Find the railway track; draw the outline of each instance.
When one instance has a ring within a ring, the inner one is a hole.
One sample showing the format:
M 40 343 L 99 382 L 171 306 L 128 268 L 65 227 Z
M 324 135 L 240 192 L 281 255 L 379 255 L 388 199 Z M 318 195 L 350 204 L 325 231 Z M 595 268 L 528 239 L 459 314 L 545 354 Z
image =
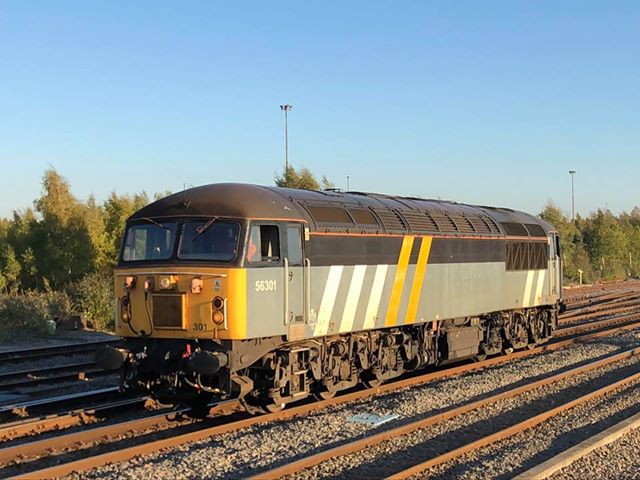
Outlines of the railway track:
M 147 399 L 144 397 L 135 397 L 133 398 L 125 398 L 102 404 L 95 405 L 86 408 L 72 409 L 64 413 L 52 414 L 36 417 L 32 417 L 7 423 L 0 424 L 0 440 L 3 441 L 13 440 L 24 436 L 43 433 L 48 431 L 57 430 L 59 431 L 68 428 L 80 425 L 84 425 L 118 412 L 124 409 L 141 409 L 144 405 Z
M 580 342 L 640 327 L 640 282 L 631 288 L 626 287 L 615 292 L 600 289 L 572 304 L 570 309 L 561 317 L 561 326 L 552 342 L 543 346 L 479 362 L 451 367 L 447 369 L 401 379 L 373 389 L 348 392 L 333 399 L 291 407 L 281 412 L 254 417 L 237 412 L 230 415 L 219 415 L 200 421 L 187 418 L 187 410 L 163 411 L 103 426 L 101 420 L 120 410 L 132 407 L 137 409 L 144 405 L 144 398 L 115 399 L 101 405 L 94 405 L 100 399 L 110 399 L 109 395 L 116 395 L 115 388 L 0 407 L 0 418 L 21 415 L 35 415 L 43 410 L 47 411 L 56 406 L 69 411 L 24 419 L 0 426 L 0 439 L 5 439 L 4 445 L 23 436 L 38 434 L 34 440 L 0 448 L 0 464 L 21 458 L 19 472 L 30 471 L 27 478 L 43 478 L 68 474 L 73 471 L 82 471 L 109 463 L 127 460 L 131 458 L 255 425 L 285 420 L 336 405 L 370 397 L 398 389 L 465 373 L 538 353 L 562 348 Z M 67 449 L 73 444 L 77 459 L 64 454 L 60 465 L 38 469 L 39 457 Z M 115 438 L 129 438 L 133 434 L 140 435 L 137 445 L 119 449 L 110 448 Z M 72 429 L 84 424 L 84 430 L 42 439 L 39 434 L 57 429 Z M 212 413 L 235 411 L 239 405 L 232 402 L 212 408 Z M 93 406 L 71 410 L 74 401 L 91 401 Z M 86 457 L 81 453 L 91 446 L 100 453 Z M 158 439 L 154 432 L 165 431 L 168 437 Z M 91 348 L 110 342 L 95 342 Z M 588 323 L 577 323 L 596 319 Z
M 286 475 L 293 475 L 330 459 L 335 459 L 384 442 L 396 440 L 417 430 L 426 428 L 498 402 L 518 396 L 536 389 L 616 363 L 640 354 L 640 347 L 600 360 L 598 360 L 540 380 L 457 407 L 451 408 L 383 432 L 334 447 L 264 472 L 252 478 L 269 479 L 281 478 Z M 400 471 L 388 478 L 396 479 L 405 478 L 417 475 L 428 469 L 458 457 L 473 450 L 533 427 L 551 416 L 562 412 L 578 404 L 607 393 L 640 378 L 640 371 L 621 380 L 531 418 L 470 443 L 454 449 Z
M 89 379 L 114 374 L 111 372 L 95 367 L 95 362 L 80 362 L 73 364 L 60 365 L 48 367 L 21 370 L 6 373 L 0 375 L 0 391 L 15 391 L 16 389 L 36 386 L 41 385 L 48 385 L 76 380 L 80 380 L 84 381 Z
M 539 480 L 548 478 L 564 468 L 568 467 L 597 449 L 608 445 L 628 434 L 633 430 L 640 428 L 640 412 L 587 439 L 582 442 L 539 464 L 514 478 L 514 480 Z
M 122 397 L 117 386 L 113 386 L 73 393 L 38 399 L 16 402 L 7 404 L 0 406 L 0 419 L 7 421 L 22 417 L 33 417 L 34 415 L 43 414 L 51 415 L 62 410 L 66 412 L 85 404 L 94 404 L 101 401 L 108 400 L 121 399 Z
M 91 353 L 101 346 L 118 344 L 118 340 L 103 340 L 99 341 L 80 343 L 68 345 L 53 346 L 28 349 L 19 349 L 0 351 L 0 362 L 11 362 L 27 360 L 31 360 L 39 358 L 80 354 L 87 353 Z
M 29 395 L 38 392 L 24 390 L 42 386 L 48 387 L 65 382 L 84 381 L 112 374 L 111 372 L 105 371 L 96 367 L 92 355 L 100 346 L 117 344 L 115 340 L 102 340 L 91 342 L 79 343 L 68 345 L 11 350 L 0 352 L 0 363 L 3 367 L 0 371 L 0 393 L 7 393 Z M 65 357 L 75 357 L 69 360 Z
M 67 475 L 74 471 L 80 472 L 110 463 L 125 461 L 138 456 L 200 440 L 251 426 L 289 419 L 295 416 L 304 415 L 332 406 L 370 397 L 395 390 L 465 373 L 510 361 L 514 359 L 563 348 L 567 346 L 611 334 L 640 327 L 640 315 L 626 318 L 629 323 L 622 325 L 607 325 L 604 330 L 579 334 L 574 332 L 569 338 L 558 339 L 552 343 L 529 350 L 519 351 L 507 356 L 496 357 L 481 362 L 458 365 L 447 369 L 409 377 L 373 389 L 350 392 L 332 399 L 295 406 L 281 412 L 254 417 L 241 414 L 221 416 L 190 424 L 192 431 L 172 434 L 165 438 L 158 439 L 152 435 L 147 441 L 139 432 L 151 429 L 166 429 L 175 419 L 162 414 L 142 419 L 136 419 L 109 426 L 88 429 L 71 433 L 43 441 L 39 440 L 16 446 L 7 447 L 0 450 L 0 462 L 13 458 L 25 458 L 20 464 L 20 472 L 28 471 L 27 478 L 46 478 Z M 61 447 L 73 444 L 78 451 L 93 447 L 92 452 L 103 452 L 88 456 L 76 453 L 76 457 L 65 463 L 38 469 L 38 455 L 56 455 L 50 451 L 57 445 Z M 114 448 L 111 443 L 114 437 L 133 434 L 138 444 L 124 448 Z M 225 408 L 233 410 L 234 404 L 226 404 Z M 103 445 L 101 450 L 95 445 Z M 0 469 L 0 476 L 5 473 Z
M 443 464 L 448 461 L 461 457 L 461 456 L 528 430 L 536 427 L 545 421 L 570 409 L 594 399 L 605 395 L 630 384 L 640 379 L 640 372 L 636 372 L 620 380 L 581 396 L 556 407 L 526 419 L 514 425 L 497 431 L 491 434 L 432 458 L 424 461 L 400 471 L 388 477 L 390 479 L 403 479 L 421 474 L 430 468 Z

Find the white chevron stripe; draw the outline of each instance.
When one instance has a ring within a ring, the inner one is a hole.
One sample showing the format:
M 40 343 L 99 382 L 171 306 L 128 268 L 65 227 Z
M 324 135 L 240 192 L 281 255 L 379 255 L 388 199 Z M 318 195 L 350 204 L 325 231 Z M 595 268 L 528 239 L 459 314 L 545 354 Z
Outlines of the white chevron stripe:
M 522 301 L 522 307 L 529 307 L 531 302 L 531 295 L 533 283 L 533 278 L 536 271 L 531 270 L 527 271 L 527 276 Z
M 355 316 L 358 305 L 367 267 L 366 265 L 356 265 L 354 268 L 353 275 L 350 284 L 344 309 L 340 325 L 340 332 L 352 331 Z
M 314 329 L 314 336 L 323 335 L 327 334 L 338 290 L 344 267 L 340 265 L 335 265 L 330 267 L 329 273 L 323 294 L 317 317 L 317 322 Z
M 374 328 L 376 323 L 377 315 L 382 293 L 384 286 L 388 268 L 388 265 L 377 265 L 367 307 L 363 328 L 366 329 Z
M 540 270 L 538 276 L 535 292 L 535 296 L 533 300 L 534 304 L 535 305 L 539 305 L 541 302 L 541 300 L 544 283 L 545 278 L 546 270 Z

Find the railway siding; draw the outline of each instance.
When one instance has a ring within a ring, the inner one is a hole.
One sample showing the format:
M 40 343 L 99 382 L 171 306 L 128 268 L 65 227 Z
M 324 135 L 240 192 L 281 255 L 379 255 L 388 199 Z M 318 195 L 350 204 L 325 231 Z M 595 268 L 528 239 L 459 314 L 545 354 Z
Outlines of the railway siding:
M 135 420 L 127 426 L 126 415 L 86 430 L 82 425 L 87 419 L 82 412 L 59 415 L 60 423 L 69 429 L 68 444 L 72 449 L 65 448 L 66 438 L 51 432 L 14 441 L 10 439 L 56 427 L 54 416 L 40 422 L 35 419 L 15 422 L 0 429 L 0 436 L 10 440 L 0 444 L 0 454 L 5 451 L 4 462 L 0 460 L 0 477 L 28 472 L 55 463 L 82 460 L 83 469 L 117 460 L 122 462 L 97 468 L 81 474 L 77 478 L 138 478 L 142 476 L 199 478 L 203 475 L 227 478 L 263 473 L 275 466 L 358 439 L 366 440 L 372 434 L 406 425 L 412 420 L 517 388 L 553 374 L 557 374 L 640 344 L 640 327 L 632 322 L 637 322 L 640 283 L 626 282 L 592 289 L 585 293 L 575 292 L 569 303 L 571 309 L 561 318 L 561 327 L 552 345 L 531 351 L 524 351 L 478 363 L 459 366 L 420 376 L 421 385 L 410 378 L 387 384 L 364 395 L 357 392 L 342 396 L 336 405 L 329 401 L 310 406 L 293 407 L 281 413 L 234 423 L 232 417 L 218 417 L 219 427 L 205 429 L 211 422 L 185 424 L 187 430 L 171 426 L 163 420 L 138 421 L 140 428 L 134 428 Z M 349 422 L 349 417 L 355 413 L 399 414 L 401 418 L 377 428 Z M 334 477 L 345 476 L 340 468 L 330 468 L 337 458 L 308 470 L 303 475 Z M 591 335 L 590 340 L 570 338 L 576 331 L 606 329 Z M 72 471 L 64 468 L 60 470 L 42 470 L 44 476 L 65 475 Z M 106 433 L 101 440 L 96 435 L 102 425 Z M 28 414 L 41 407 L 35 404 L 24 411 Z M 28 457 L 36 459 L 43 454 L 51 456 L 41 458 L 31 465 Z M 386 463 L 398 463 L 395 458 L 388 458 Z M 101 454 L 97 463 L 92 455 Z M 587 325 L 574 329 L 578 323 Z M 346 473 L 358 473 L 357 468 Z M 84 453 L 89 447 L 91 455 Z
M 254 426 L 190 444 L 175 450 L 157 453 L 118 464 L 105 466 L 82 474 L 82 478 L 117 478 L 123 475 L 133 478 L 151 474 L 150 464 L 156 475 L 167 476 L 193 471 L 191 478 L 206 476 L 229 478 L 256 474 L 285 460 L 291 460 L 358 437 L 370 435 L 372 430 L 364 425 L 348 423 L 348 416 L 358 412 L 401 413 L 401 422 L 419 415 L 433 413 L 436 409 L 463 403 L 472 398 L 479 398 L 491 392 L 503 391 L 528 379 L 569 368 L 595 358 L 621 351 L 638 342 L 638 331 L 629 331 L 619 335 L 572 346 L 563 350 L 515 360 L 511 363 L 498 365 L 484 371 L 437 381 L 418 387 L 410 388 L 371 399 L 334 407 L 284 421 Z M 389 423 L 383 428 L 392 428 L 399 423 Z M 281 439 L 274 443 L 273 438 Z

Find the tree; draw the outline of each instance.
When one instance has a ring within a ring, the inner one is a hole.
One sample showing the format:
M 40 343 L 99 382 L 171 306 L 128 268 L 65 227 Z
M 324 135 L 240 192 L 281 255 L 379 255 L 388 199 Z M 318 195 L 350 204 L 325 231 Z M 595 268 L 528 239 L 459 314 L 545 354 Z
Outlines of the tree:
M 629 239 L 625 234 L 618 220 L 609 211 L 599 210 L 585 222 L 584 237 L 584 242 L 594 269 L 600 272 L 600 277 L 604 279 L 623 278 L 627 276 L 627 271 L 629 247 Z
M 86 203 L 79 202 L 71 193 L 68 181 L 53 169 L 48 169 L 43 176 L 43 192 L 40 198 L 35 201 L 36 210 L 41 217 L 36 230 L 38 240 L 34 246 L 33 251 L 40 276 L 50 284 L 53 289 L 58 289 L 90 272 L 103 269 L 108 265 L 106 254 L 107 241 L 101 209 L 95 204 L 95 200 L 90 197 Z
M 323 176 L 320 183 L 307 167 L 301 167 L 298 171 L 293 166 L 289 165 L 287 169 L 280 175 L 276 175 L 274 178 L 275 184 L 279 187 L 313 190 L 320 190 L 322 188 L 333 188 L 333 183 L 328 180 L 326 176 Z
M 0 290 L 9 291 L 15 291 L 18 289 L 21 270 L 21 265 L 16 257 L 14 249 L 11 245 L 3 245 L 0 251 Z
M 580 277 L 579 270 L 583 271 L 582 279 L 589 282 L 591 271 L 591 266 L 582 241 L 582 235 L 575 223 L 570 221 L 552 201 L 549 201 L 539 216 L 557 229 L 559 234 L 564 276 L 571 280 L 577 281 Z

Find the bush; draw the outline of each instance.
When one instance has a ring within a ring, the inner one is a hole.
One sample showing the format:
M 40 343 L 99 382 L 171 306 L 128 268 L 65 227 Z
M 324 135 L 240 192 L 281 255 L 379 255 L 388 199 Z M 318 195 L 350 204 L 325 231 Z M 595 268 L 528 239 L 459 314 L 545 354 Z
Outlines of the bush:
M 72 313 L 72 305 L 70 297 L 64 292 L 56 292 L 50 291 L 46 292 L 28 291 L 21 294 L 7 294 L 0 296 L 0 323 L 5 331 L 29 335 L 34 333 L 41 334 L 46 332 L 46 320 L 67 317 Z
M 113 332 L 115 325 L 114 300 L 113 276 L 95 272 L 86 275 L 79 281 L 74 284 L 73 291 L 76 298 L 77 308 L 90 322 L 94 329 Z

